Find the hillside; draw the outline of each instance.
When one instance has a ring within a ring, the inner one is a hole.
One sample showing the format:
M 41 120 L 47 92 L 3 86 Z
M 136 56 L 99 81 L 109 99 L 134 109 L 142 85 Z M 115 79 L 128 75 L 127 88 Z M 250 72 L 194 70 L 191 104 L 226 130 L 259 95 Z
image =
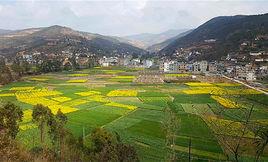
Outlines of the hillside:
M 66 50 L 74 51 L 79 52 L 86 52 L 101 55 L 126 54 L 142 54 L 146 52 L 141 49 L 119 40 L 112 37 L 95 34 L 84 32 L 76 31 L 70 28 L 55 25 L 50 27 L 40 28 L 35 28 L 22 30 L 13 32 L 6 34 L 0 35 L 0 54 L 8 56 L 12 56 L 18 52 L 22 51 L 31 52 L 37 51 L 41 52 L 50 53 L 61 53 L 61 51 Z
M 174 30 L 176 29 L 172 29 L 158 34 L 146 33 L 145 33 L 134 35 L 133 35 L 122 37 L 129 40 L 134 41 L 134 43 L 138 44 L 142 44 L 144 49 L 155 44 L 162 43 L 160 42 L 166 41 L 166 40 L 176 36 L 188 30 L 189 29 L 182 29 Z
M 263 15 L 241 16 L 243 15 L 233 16 L 223 16 L 214 18 L 205 23 L 190 33 L 183 37 L 177 39 L 171 43 L 159 52 L 160 55 L 166 55 L 171 56 L 176 50 L 179 51 L 178 49 L 183 48 L 190 51 L 191 50 L 201 51 L 203 54 L 199 57 L 202 59 L 217 59 L 229 53 L 235 52 L 239 52 L 239 48 L 240 44 L 246 41 L 252 43 L 257 46 L 259 50 L 267 50 L 268 22 L 268 14 L 263 14 Z M 260 41 L 256 40 L 259 38 L 263 39 Z
M 0 29 L 0 35 L 6 34 L 12 32 L 12 30 L 10 30 Z
M 147 50 L 151 52 L 157 52 L 164 48 L 177 39 L 182 37 L 188 34 L 194 30 L 188 30 L 188 31 L 181 33 L 175 36 L 164 41 L 160 43 L 155 44 L 148 47 Z

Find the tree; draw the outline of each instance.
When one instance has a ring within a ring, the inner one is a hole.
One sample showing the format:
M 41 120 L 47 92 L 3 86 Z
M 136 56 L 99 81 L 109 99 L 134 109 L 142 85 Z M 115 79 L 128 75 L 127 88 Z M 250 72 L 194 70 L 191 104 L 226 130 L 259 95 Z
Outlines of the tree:
M 20 77 L 21 77 L 23 73 L 23 69 L 20 65 L 19 61 L 14 61 L 12 65 L 11 64 L 11 69 Z
M 134 147 L 127 144 L 122 143 L 118 134 L 115 135 L 106 131 L 105 129 L 101 128 L 97 128 L 91 133 L 90 140 L 93 146 L 92 151 L 94 159 L 95 160 L 101 162 L 113 161 L 124 162 L 134 162 L 139 161 L 137 153 Z
M 116 138 L 110 133 L 101 128 L 96 128 L 96 130 L 95 128 L 91 134 L 90 138 L 93 145 L 93 150 L 96 152 L 101 152 L 104 146 L 105 147 L 107 145 L 114 145 L 116 142 Z
M 67 122 L 67 116 L 63 114 L 61 110 L 59 109 L 57 112 L 57 113 L 54 118 L 53 118 L 49 121 L 49 125 L 50 129 L 49 132 L 52 142 L 53 146 L 55 147 L 55 151 L 60 153 L 61 154 L 63 138 L 64 138 L 66 130 L 65 131 L 64 127 Z
M 27 149 L 23 149 L 15 140 L 16 139 L 11 139 L 7 134 L 1 133 L 0 134 L 0 161 L 6 162 L 10 161 L 15 162 L 25 162 L 32 161 L 32 160 L 29 153 L 25 151 Z
M 22 121 L 23 113 L 21 108 L 17 106 L 10 102 L 8 102 L 2 106 L 0 106 L 0 132 L 4 132 L 8 135 L 14 139 L 19 131 L 19 127 L 18 122 L 20 122 Z
M 255 145 L 256 143 L 257 147 L 255 161 L 258 162 L 261 155 L 263 154 L 264 150 L 268 143 L 268 128 L 266 127 L 262 127 L 257 131 L 256 135 L 260 137 L 261 138 L 256 138 Z
M 44 106 L 40 104 L 37 104 L 37 105 L 33 107 L 33 108 L 32 116 L 33 122 L 37 124 L 40 131 L 40 139 L 42 144 L 44 143 L 45 135 L 45 129 L 46 125 L 48 125 L 50 121 L 51 122 L 53 115 L 52 117 L 52 113 L 51 110 L 47 107 Z
M 212 92 L 212 94 L 219 94 L 232 101 L 232 105 L 236 107 L 237 110 L 239 110 L 239 113 L 230 114 L 232 118 L 236 119 L 226 123 L 227 124 L 221 123 L 220 123 L 216 120 L 206 120 L 207 123 L 212 126 L 215 132 L 234 132 L 233 136 L 222 134 L 219 133 L 215 134 L 219 142 L 225 149 L 228 160 L 232 160 L 238 162 L 239 162 L 241 155 L 247 150 L 243 148 L 247 145 L 247 143 L 243 141 L 247 139 L 246 137 L 249 132 L 249 128 L 251 124 L 252 120 L 250 120 L 253 112 L 254 110 L 254 104 L 252 105 L 248 104 L 247 100 L 244 96 L 239 94 L 243 94 L 243 90 L 240 91 L 242 92 L 237 91 L 237 94 L 231 94 L 226 90 L 227 91 L 219 92 Z M 228 108 L 222 107 L 219 112 L 214 112 L 219 116 L 224 116 Z M 238 124 L 242 126 L 237 126 Z M 230 159 L 230 158 L 234 158 L 235 159 Z
M 23 61 L 21 64 L 22 70 L 23 68 L 23 73 L 27 73 L 31 70 L 31 66 L 27 61 Z
M 0 83 L 5 84 L 9 83 L 13 81 L 13 79 L 10 69 L 7 65 L 3 64 L 1 64 L 0 67 Z
M 117 144 L 117 145 L 118 161 L 121 162 L 135 162 L 139 161 L 137 153 L 134 147 L 130 145 L 121 143 Z

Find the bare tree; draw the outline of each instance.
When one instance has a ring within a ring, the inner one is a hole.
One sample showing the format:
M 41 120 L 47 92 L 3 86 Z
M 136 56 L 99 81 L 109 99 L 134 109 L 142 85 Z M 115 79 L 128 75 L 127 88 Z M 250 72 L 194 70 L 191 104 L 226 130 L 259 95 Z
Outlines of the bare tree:
M 166 145 L 169 149 L 168 157 L 167 161 L 169 161 L 173 162 L 177 161 L 176 151 L 175 149 L 177 133 L 178 133 L 180 126 L 180 121 L 177 116 L 175 112 L 170 108 L 170 104 L 172 104 L 173 103 L 168 103 L 168 105 L 164 110 L 165 117 L 163 123 L 163 127 L 165 131 L 166 135 Z
M 255 144 L 257 145 L 256 155 L 255 158 L 255 162 L 258 162 L 261 155 L 263 154 L 264 150 L 266 147 L 268 143 L 268 128 L 266 127 L 260 127 L 256 134 L 256 135 L 261 138 L 256 138 Z
M 219 141 L 227 150 L 227 152 L 231 153 L 234 157 L 234 160 L 237 162 L 239 161 L 241 155 L 245 150 L 241 149 L 242 145 L 244 144 L 243 140 L 248 132 L 248 129 L 250 125 L 250 121 L 254 108 L 254 104 L 252 104 L 250 108 L 248 104 L 249 103 L 244 103 L 244 97 L 242 94 L 243 90 L 235 92 L 237 93 L 235 94 L 229 93 L 229 91 L 223 91 L 219 92 L 215 91 L 210 94 L 223 96 L 225 98 L 235 101 L 234 103 L 241 112 L 239 115 L 232 114 L 234 118 L 238 121 L 233 121 L 225 125 L 225 127 L 219 126 L 216 121 L 217 120 L 205 121 L 207 122 L 215 128 L 219 130 L 215 132 L 227 132 L 231 130 L 233 126 L 239 122 L 243 124 L 241 128 L 237 130 L 236 131 L 236 137 L 231 137 L 227 135 L 221 134 L 215 134 L 217 137 Z M 224 109 L 222 109 L 218 112 L 220 116 L 226 116 L 225 113 L 228 108 Z M 240 114 L 245 114 L 243 118 L 243 115 Z

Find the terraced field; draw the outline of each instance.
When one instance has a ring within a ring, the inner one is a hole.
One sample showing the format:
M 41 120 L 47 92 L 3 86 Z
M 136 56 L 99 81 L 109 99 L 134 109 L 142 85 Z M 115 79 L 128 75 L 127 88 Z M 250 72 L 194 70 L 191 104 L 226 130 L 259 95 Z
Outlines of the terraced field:
M 250 122 L 265 126 L 268 126 L 268 97 L 255 91 L 234 83 L 203 83 L 199 82 L 189 83 L 138 84 L 132 82 L 136 77 L 138 69 L 112 68 L 96 68 L 81 71 L 71 72 L 54 73 L 31 77 L 26 77 L 23 81 L 10 84 L 0 88 L 0 97 L 2 101 L 11 101 L 23 108 L 24 112 L 24 117 L 20 127 L 19 138 L 28 148 L 38 145 L 39 138 L 37 128 L 31 121 L 32 106 L 39 103 L 48 106 L 54 114 L 59 109 L 68 116 L 68 122 L 66 127 L 76 136 L 89 135 L 92 129 L 98 127 L 102 127 L 119 134 L 124 142 L 128 142 L 136 147 L 141 161 L 165 161 L 170 148 L 166 143 L 166 135 L 163 128 L 164 116 L 164 108 L 169 107 L 173 110 L 180 121 L 180 127 L 176 136 L 175 149 L 179 158 L 183 160 L 188 159 L 189 142 L 191 141 L 191 152 L 193 161 L 225 161 L 233 157 L 227 145 L 227 144 L 232 143 L 241 136 L 241 130 L 246 130 L 243 136 L 242 155 L 243 161 L 251 161 L 254 157 L 254 140 L 259 138 L 255 133 L 254 127 L 245 127 L 245 118 L 252 105 L 254 105 L 250 119 Z M 262 160 L 268 160 L 268 150 L 265 150 Z M 171 77 L 181 76 L 180 74 L 167 75 Z

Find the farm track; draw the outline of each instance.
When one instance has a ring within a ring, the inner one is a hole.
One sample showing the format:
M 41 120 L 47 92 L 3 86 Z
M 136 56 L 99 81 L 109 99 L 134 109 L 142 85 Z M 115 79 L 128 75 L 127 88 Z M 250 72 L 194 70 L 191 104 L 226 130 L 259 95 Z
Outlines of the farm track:
M 266 92 L 260 89 L 249 85 L 243 82 L 236 79 L 230 78 L 224 75 L 222 75 L 223 77 L 230 80 L 243 85 L 249 88 L 253 89 L 262 93 L 266 95 L 268 95 L 268 92 Z

